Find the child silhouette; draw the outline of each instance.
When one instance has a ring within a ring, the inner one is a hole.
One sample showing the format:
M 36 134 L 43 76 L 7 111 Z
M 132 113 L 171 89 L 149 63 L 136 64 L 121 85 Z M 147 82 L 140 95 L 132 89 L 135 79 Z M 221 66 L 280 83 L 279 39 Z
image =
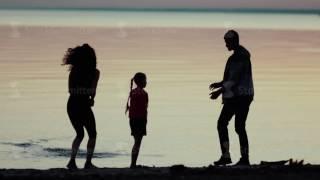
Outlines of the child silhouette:
M 147 135 L 146 129 L 147 121 L 147 117 L 148 97 L 148 93 L 143 89 L 145 88 L 147 83 L 146 79 L 146 75 L 143 73 L 139 72 L 134 75 L 134 76 L 131 80 L 130 92 L 129 95 L 127 103 L 126 112 L 129 111 L 129 121 L 131 130 L 131 134 L 134 138 L 134 144 L 132 148 L 131 161 L 131 163 L 130 168 L 134 168 L 137 167 L 136 162 L 138 157 L 141 144 L 143 136 Z M 137 87 L 133 90 L 133 82 L 135 83 Z

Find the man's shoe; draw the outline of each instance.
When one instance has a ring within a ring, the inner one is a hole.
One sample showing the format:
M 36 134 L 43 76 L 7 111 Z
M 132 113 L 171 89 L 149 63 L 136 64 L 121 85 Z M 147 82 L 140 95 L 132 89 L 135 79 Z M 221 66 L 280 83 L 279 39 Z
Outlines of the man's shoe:
M 223 166 L 229 164 L 231 164 L 232 163 L 231 158 L 221 157 L 219 160 L 214 162 L 214 165 L 220 166 L 223 165 Z
M 86 162 L 84 166 L 84 169 L 98 169 L 98 167 L 94 165 L 90 162 Z
M 239 161 L 234 165 L 236 166 L 250 166 L 249 158 L 245 158 L 241 157 Z

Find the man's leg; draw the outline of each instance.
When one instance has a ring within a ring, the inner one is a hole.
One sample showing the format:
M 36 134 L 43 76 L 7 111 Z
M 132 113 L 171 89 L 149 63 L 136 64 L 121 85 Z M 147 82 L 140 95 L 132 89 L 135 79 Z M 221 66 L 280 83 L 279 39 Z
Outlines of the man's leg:
M 231 161 L 229 149 L 229 145 L 228 126 L 229 122 L 234 114 L 234 108 L 232 104 L 224 104 L 224 105 L 219 118 L 218 121 L 217 127 L 219 135 L 220 145 L 222 155 L 220 160 L 215 162 L 216 165 L 220 165 L 227 164 L 231 163 Z M 229 162 L 227 163 L 224 162 Z
M 241 160 L 245 163 L 243 164 L 249 164 L 249 146 L 247 134 L 246 129 L 246 121 L 249 110 L 249 107 L 251 102 L 247 102 L 243 101 L 245 102 L 240 102 L 237 107 L 235 115 L 235 130 L 237 133 L 239 137 L 240 145 L 241 157 L 240 162 Z

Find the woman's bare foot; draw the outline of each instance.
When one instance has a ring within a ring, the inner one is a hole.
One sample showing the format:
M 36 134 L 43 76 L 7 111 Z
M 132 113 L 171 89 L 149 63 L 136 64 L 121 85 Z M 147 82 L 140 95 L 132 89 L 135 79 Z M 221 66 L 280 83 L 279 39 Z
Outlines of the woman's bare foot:
M 78 168 L 76 164 L 75 160 L 70 160 L 66 167 L 70 170 L 77 170 Z

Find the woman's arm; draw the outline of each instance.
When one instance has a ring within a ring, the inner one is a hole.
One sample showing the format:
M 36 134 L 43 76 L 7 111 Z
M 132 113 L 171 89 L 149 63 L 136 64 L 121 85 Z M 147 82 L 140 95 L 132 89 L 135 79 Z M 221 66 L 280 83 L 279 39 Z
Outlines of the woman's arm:
M 97 86 L 99 79 L 100 75 L 100 71 L 97 69 L 95 73 L 95 75 L 94 79 L 92 83 L 91 90 L 92 88 L 92 94 L 90 96 L 92 100 L 95 98 Z
M 74 93 L 76 86 L 75 79 L 75 75 L 73 71 L 71 70 L 69 74 L 68 83 L 68 88 L 69 94 L 74 94 L 75 92 Z

